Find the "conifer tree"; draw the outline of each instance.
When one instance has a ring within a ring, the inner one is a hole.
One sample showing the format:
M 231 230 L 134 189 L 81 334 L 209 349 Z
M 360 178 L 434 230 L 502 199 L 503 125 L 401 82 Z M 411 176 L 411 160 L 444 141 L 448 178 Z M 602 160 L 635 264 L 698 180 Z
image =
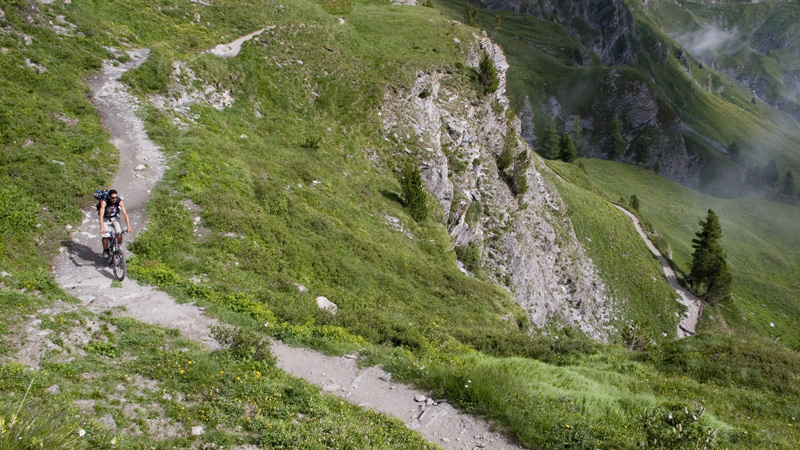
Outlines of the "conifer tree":
M 537 125 L 538 146 L 537 150 L 544 158 L 551 159 L 555 159 L 558 157 L 559 145 L 559 136 L 555 126 L 555 121 L 553 115 L 545 111 Z
M 485 93 L 492 93 L 496 92 L 499 86 L 499 76 L 495 65 L 493 61 L 486 52 L 483 56 L 479 64 L 478 79 L 483 87 Z
M 573 142 L 577 143 L 576 145 L 576 149 L 582 145 L 583 137 L 583 130 L 581 126 L 581 117 L 577 115 L 573 117 L 573 123 L 572 130 L 571 134 L 573 138 Z
M 510 167 L 514 160 L 514 150 L 516 143 L 516 139 L 512 136 L 506 136 L 503 152 L 498 156 L 496 161 L 498 170 L 501 174 L 502 177 L 506 170 L 506 169 Z
M 492 26 L 488 34 L 489 38 L 492 39 L 493 37 L 494 32 L 498 30 L 500 26 L 501 22 L 501 17 L 499 16 L 495 16 L 494 19 Z
M 779 178 L 779 173 L 776 161 L 773 159 L 766 164 L 762 170 L 762 175 L 764 184 L 770 188 L 774 188 Z
M 530 164 L 529 156 L 527 151 L 523 149 L 515 158 L 514 164 L 513 181 L 512 189 L 516 196 L 520 196 L 524 195 L 528 189 L 527 171 Z
M 476 23 L 477 11 L 471 4 L 467 3 L 465 6 L 464 17 L 464 24 L 471 26 L 475 26 Z
M 418 222 L 425 220 L 428 214 L 427 199 L 420 173 L 417 167 L 411 163 L 407 163 L 402 172 L 401 183 L 404 206 L 408 208 L 411 215 Z
M 717 303 L 727 299 L 730 295 L 731 276 L 727 268 L 726 255 L 719 241 L 723 235 L 716 213 L 709 209 L 706 219 L 699 222 L 701 230 L 696 233 L 697 238 L 692 240 L 692 247 L 695 249 L 692 256 L 692 264 L 688 279 L 694 292 L 708 303 Z
M 576 159 L 577 155 L 577 149 L 576 149 L 572 139 L 568 133 L 563 133 L 560 141 L 559 158 L 560 159 L 566 162 L 572 162 Z
M 728 149 L 732 161 L 738 164 L 742 164 L 743 160 L 741 149 L 736 141 L 733 141 L 730 145 Z
M 635 194 L 632 194 L 629 201 L 629 206 L 630 204 L 631 209 L 638 211 L 640 206 L 640 202 L 638 198 Z
M 611 160 L 616 160 L 624 153 L 626 144 L 623 136 L 622 135 L 622 122 L 618 116 L 614 115 L 611 122 L 610 136 L 609 137 L 606 144 L 606 152 Z

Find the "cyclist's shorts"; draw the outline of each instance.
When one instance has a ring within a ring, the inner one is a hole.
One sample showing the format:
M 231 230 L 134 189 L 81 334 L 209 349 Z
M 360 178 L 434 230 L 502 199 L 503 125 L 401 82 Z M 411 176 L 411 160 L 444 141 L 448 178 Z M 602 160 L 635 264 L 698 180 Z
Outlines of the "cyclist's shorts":
M 106 228 L 107 229 L 113 226 L 114 230 L 119 234 L 122 233 L 122 228 L 117 216 L 110 218 L 106 218 L 104 223 Z M 102 237 L 110 237 L 110 232 L 106 231 Z

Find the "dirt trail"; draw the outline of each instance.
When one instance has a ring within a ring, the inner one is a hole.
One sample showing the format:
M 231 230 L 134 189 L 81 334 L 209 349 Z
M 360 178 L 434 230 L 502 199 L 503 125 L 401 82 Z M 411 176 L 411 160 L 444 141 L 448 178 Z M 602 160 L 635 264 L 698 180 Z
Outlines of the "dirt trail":
M 409 428 L 417 430 L 430 441 L 454 450 L 482 448 L 501 449 L 522 449 L 502 434 L 493 431 L 486 422 L 458 411 L 446 402 L 429 400 L 425 393 L 391 381 L 389 374 L 376 367 L 360 369 L 354 357 L 329 357 L 306 349 L 294 348 L 276 341 L 273 345 L 280 369 L 305 380 L 362 407 L 369 408 L 404 420 Z M 205 343 L 212 348 L 217 347 L 210 335 L 210 327 L 218 323 L 196 306 L 178 303 L 165 293 L 126 278 L 119 288 L 111 288 L 113 276 L 109 267 L 102 259 L 97 212 L 92 208 L 84 212 L 84 221 L 54 261 L 54 271 L 57 282 L 72 295 L 82 300 L 84 306 L 95 312 L 116 308 L 117 314 L 131 316 L 145 323 L 179 329 L 185 336 Z M 138 101 L 128 93 L 118 79 L 125 71 L 139 66 L 147 58 L 148 50 L 136 50 L 129 53 L 133 59 L 116 67 L 106 63 L 102 72 L 89 79 L 93 102 L 100 112 L 104 125 L 112 137 L 111 142 L 120 150 L 120 168 L 112 184 L 123 197 L 135 233 L 146 226 L 144 211 L 152 189 L 162 176 L 165 164 L 159 149 L 146 135 L 143 122 L 136 115 Z
M 53 263 L 56 280 L 68 293 L 82 300 L 85 306 L 96 313 L 118 307 L 125 307 L 119 314 L 131 316 L 143 322 L 181 330 L 187 337 L 204 342 L 210 347 L 216 347 L 215 341 L 210 338 L 209 327 L 217 322 L 195 307 L 177 303 L 165 293 L 127 278 L 118 289 L 110 286 L 114 276 L 101 255 L 102 250 L 97 212 L 93 207 L 85 211 L 82 225 L 74 231 L 69 245 L 63 247 Z M 106 62 L 102 71 L 87 80 L 92 92 L 92 101 L 99 111 L 104 125 L 111 135 L 111 141 L 120 151 L 119 169 L 111 186 L 119 191 L 130 217 L 133 233 L 141 231 L 145 225 L 144 209 L 150 197 L 151 190 L 164 173 L 164 160 L 158 146 L 147 138 L 143 122 L 136 114 L 138 102 L 117 79 L 125 72 L 140 65 L 147 57 L 149 50 L 136 50 L 129 52 L 132 60 L 116 67 Z
M 657 258 L 661 264 L 669 285 L 676 291 L 679 297 L 677 301 L 687 307 L 687 312 L 682 316 L 678 326 L 677 334 L 680 339 L 695 334 L 700 317 L 702 313 L 702 302 L 678 282 L 673 270 L 666 259 L 653 244 L 642 228 L 639 219 L 633 214 L 619 205 L 614 205 L 633 220 L 637 231 L 644 241 L 650 250 Z
M 446 449 L 522 449 L 503 434 L 493 431 L 487 423 L 457 410 L 444 400 L 429 398 L 426 394 L 402 384 L 392 382 L 390 374 L 378 367 L 359 368 L 355 356 L 343 357 L 329 357 L 306 349 L 294 348 L 276 341 L 272 348 L 278 359 L 278 365 L 282 370 L 299 377 L 359 406 L 372 409 L 403 420 L 408 428 L 418 431 L 429 441 L 441 445 Z

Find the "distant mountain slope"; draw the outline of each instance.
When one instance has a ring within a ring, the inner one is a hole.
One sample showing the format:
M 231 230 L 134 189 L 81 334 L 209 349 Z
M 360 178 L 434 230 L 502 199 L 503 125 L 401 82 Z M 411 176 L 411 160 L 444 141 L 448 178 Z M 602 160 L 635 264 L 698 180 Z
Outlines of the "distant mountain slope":
M 683 20 L 668 2 L 577 1 L 573 2 L 524 2 L 513 0 L 488 0 L 481 2 L 476 21 L 505 48 L 512 67 L 508 86 L 514 104 L 524 119 L 526 139 L 543 155 L 554 154 L 552 133 L 570 132 L 584 155 L 642 165 L 683 184 L 720 196 L 735 196 L 754 191 L 771 196 L 774 186 L 759 179 L 762 171 L 771 160 L 783 171 L 800 169 L 800 130 L 791 118 L 768 104 L 754 99 L 750 89 L 729 75 L 737 75 L 716 64 L 710 67 L 681 45 L 668 25 Z M 792 58 L 785 58 L 782 66 L 762 64 L 770 70 L 755 77 L 762 83 L 771 79 L 792 80 Z M 464 1 L 445 0 L 440 4 L 454 18 L 463 19 Z M 752 34 L 762 47 L 779 45 L 775 38 L 769 38 L 766 24 Z M 775 28 L 785 5 L 769 3 L 775 10 L 769 26 Z M 500 27 L 492 28 L 495 16 L 501 18 Z M 779 42 L 792 44 L 791 33 Z M 791 44 L 781 51 L 791 54 Z
M 760 99 L 800 120 L 800 4 L 794 1 L 782 1 L 772 0 L 757 2 L 727 1 L 660 1 L 644 2 L 644 7 L 657 23 L 696 58 L 743 83 Z

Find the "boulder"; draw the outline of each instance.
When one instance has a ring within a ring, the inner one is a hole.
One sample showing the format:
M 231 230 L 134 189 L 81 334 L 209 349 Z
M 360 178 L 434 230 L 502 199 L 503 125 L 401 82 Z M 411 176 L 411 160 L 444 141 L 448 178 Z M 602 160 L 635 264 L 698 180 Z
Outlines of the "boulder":
M 328 311 L 332 314 L 336 314 L 338 310 L 338 306 L 323 296 L 321 296 L 316 298 L 316 302 L 319 309 Z

